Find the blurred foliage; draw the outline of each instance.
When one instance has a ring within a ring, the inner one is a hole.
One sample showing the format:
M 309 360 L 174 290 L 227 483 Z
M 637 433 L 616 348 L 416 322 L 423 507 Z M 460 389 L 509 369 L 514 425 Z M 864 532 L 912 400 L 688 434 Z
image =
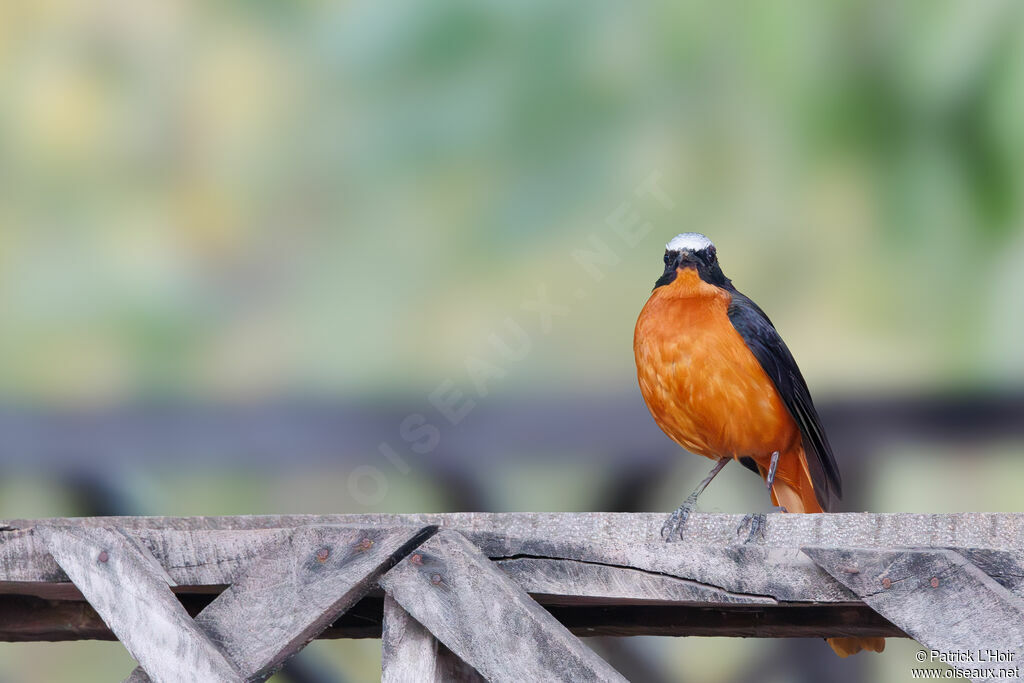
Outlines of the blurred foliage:
M 9 398 L 105 400 L 157 393 L 239 396 L 301 391 L 360 392 L 430 387 L 445 376 L 543 281 L 555 292 L 571 292 L 583 274 L 568 257 L 653 170 L 678 208 L 646 217 L 654 229 L 509 381 L 510 386 L 594 384 L 617 388 L 631 381 L 631 323 L 658 271 L 660 244 L 679 230 L 703 230 L 718 242 L 728 273 L 775 317 L 811 376 L 836 387 L 1021 380 L 1019 277 L 1024 259 L 1021 200 L 1024 179 L 1024 48 L 1021 7 L 1013 2 L 656 3 L 652 4 L 444 1 L 423 5 L 265 1 L 183 5 L 105 0 L 97 2 L 6 3 L 0 12 L 0 385 Z

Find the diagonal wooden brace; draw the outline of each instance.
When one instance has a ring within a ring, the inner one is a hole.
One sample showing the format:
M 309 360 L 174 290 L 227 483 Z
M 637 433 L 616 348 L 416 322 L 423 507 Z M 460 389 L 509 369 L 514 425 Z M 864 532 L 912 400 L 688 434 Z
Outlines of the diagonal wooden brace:
M 200 629 L 171 591 L 172 582 L 159 564 L 146 549 L 118 529 L 73 527 L 41 527 L 36 530 L 53 558 L 140 665 L 158 674 L 153 680 L 184 683 L 200 680 L 213 682 L 241 682 L 244 678 Z
M 265 679 L 374 587 L 379 577 L 435 531 L 436 527 L 400 527 L 368 528 L 323 526 L 298 528 L 284 541 L 271 547 L 234 583 L 196 617 L 195 623 L 224 653 L 249 682 Z M 146 682 L 148 669 L 144 664 L 126 680 L 135 683 Z
M 380 584 L 393 599 L 446 646 L 490 681 L 517 683 L 525 680 L 568 681 L 626 681 L 623 677 L 572 634 L 490 561 L 481 551 L 458 532 L 442 530 L 400 562 L 380 580 Z
M 872 608 L 927 648 L 943 653 L 959 653 L 974 654 L 973 661 L 948 663 L 962 669 L 979 669 L 978 653 L 985 651 L 1016 653 L 1011 661 L 1018 663 L 1024 658 L 1024 601 L 956 551 L 935 549 L 879 550 L 807 547 L 802 550 L 821 568 L 852 591 Z

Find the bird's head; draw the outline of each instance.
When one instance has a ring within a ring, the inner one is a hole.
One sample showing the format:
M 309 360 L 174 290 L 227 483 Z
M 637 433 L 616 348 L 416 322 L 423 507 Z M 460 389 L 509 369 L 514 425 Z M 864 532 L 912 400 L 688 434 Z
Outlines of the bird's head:
M 705 236 L 698 233 L 682 233 L 673 238 L 666 246 L 664 258 L 664 274 L 656 281 L 655 288 L 670 284 L 676 280 L 681 271 L 692 268 L 703 282 L 717 287 L 727 289 L 731 287 L 731 282 L 724 274 L 719 265 L 715 245 Z

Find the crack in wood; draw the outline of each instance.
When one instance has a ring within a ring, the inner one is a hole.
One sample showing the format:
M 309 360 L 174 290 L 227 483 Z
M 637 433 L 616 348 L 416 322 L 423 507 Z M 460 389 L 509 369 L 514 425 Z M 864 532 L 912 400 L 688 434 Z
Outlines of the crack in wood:
M 648 576 L 668 579 L 681 584 L 721 594 L 723 597 L 732 598 L 741 603 L 758 602 L 762 604 L 778 604 L 781 602 L 775 597 L 767 594 L 745 593 L 729 590 L 717 585 L 700 581 L 696 579 L 671 574 L 666 572 L 592 560 L 548 556 L 520 553 L 515 555 L 492 557 L 492 561 L 499 562 L 520 560 L 524 559 L 599 567 L 625 572 L 632 572 Z

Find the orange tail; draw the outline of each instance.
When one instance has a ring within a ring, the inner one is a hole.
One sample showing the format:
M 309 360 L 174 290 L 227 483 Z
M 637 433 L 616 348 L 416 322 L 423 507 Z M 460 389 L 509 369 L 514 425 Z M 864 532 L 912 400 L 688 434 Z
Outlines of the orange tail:
M 783 453 L 780 457 L 772 493 L 773 504 L 782 506 L 790 513 L 819 513 L 823 511 L 817 500 L 802 449 Z M 882 652 L 885 647 L 885 638 L 876 638 L 833 637 L 825 640 L 839 656 L 844 658 L 862 651 Z M 767 467 L 759 467 L 763 478 L 767 476 Z

